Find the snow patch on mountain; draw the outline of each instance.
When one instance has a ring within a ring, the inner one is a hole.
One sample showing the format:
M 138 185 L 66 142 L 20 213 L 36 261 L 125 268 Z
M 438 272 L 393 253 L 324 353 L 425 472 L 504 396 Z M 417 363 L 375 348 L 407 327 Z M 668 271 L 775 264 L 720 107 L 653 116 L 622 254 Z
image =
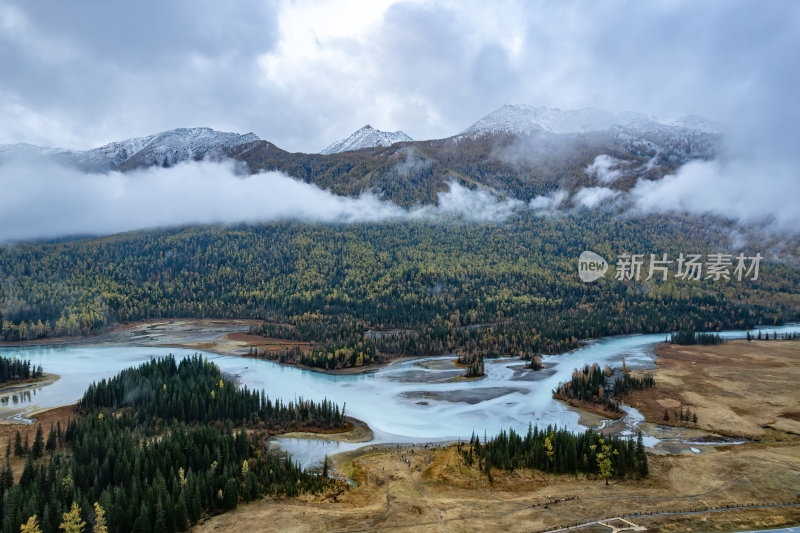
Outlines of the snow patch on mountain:
M 368 124 L 355 132 L 347 138 L 333 143 L 319 153 L 326 155 L 365 148 L 390 146 L 399 142 L 409 142 L 414 140 L 402 131 L 386 132 L 378 130 Z
M 24 144 L 0 145 L 0 163 L 13 160 L 24 161 L 39 159 L 46 159 L 90 172 L 107 172 L 113 170 L 129 170 L 134 168 L 154 166 L 170 167 L 184 161 L 227 156 L 233 155 L 238 149 L 260 141 L 259 137 L 252 133 L 243 135 L 235 133 L 221 132 L 205 127 L 179 128 L 148 136 L 115 142 L 99 147 L 83 151 L 52 148 Z
M 712 122 L 701 117 L 689 116 L 674 120 L 661 120 L 641 113 L 631 112 L 613 112 L 595 108 L 572 110 L 553 109 L 544 107 L 520 104 L 507 104 L 483 117 L 458 135 L 474 137 L 494 133 L 509 133 L 518 135 L 539 133 L 570 134 L 606 131 L 618 128 L 634 130 L 674 128 L 689 129 L 710 133 L 718 133 L 721 129 Z

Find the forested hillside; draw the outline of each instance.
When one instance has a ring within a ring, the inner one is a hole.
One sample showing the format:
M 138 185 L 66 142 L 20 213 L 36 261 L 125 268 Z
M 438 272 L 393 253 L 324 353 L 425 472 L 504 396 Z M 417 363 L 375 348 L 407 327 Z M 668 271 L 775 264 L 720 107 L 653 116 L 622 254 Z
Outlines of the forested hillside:
M 577 277 L 577 257 L 586 248 L 602 254 L 613 267 L 618 253 L 707 253 L 721 250 L 723 245 L 713 224 L 698 225 L 697 220 L 674 217 L 619 218 L 588 211 L 581 217 L 541 217 L 522 212 L 505 224 L 477 224 L 454 221 L 343 225 L 311 225 L 293 222 L 241 227 L 201 227 L 123 234 L 102 238 L 47 244 L 21 244 L 0 248 L 0 310 L 5 341 L 93 333 L 120 322 L 171 317 L 259 318 L 271 323 L 261 333 L 313 341 L 325 350 L 362 344 L 381 353 L 438 354 L 460 349 L 485 355 L 551 353 L 574 347 L 578 340 L 620 333 L 715 329 L 777 323 L 798 318 L 800 271 L 791 265 L 763 262 L 758 280 L 664 280 L 616 281 L 612 275 L 588 285 Z M 353 361 L 333 365 L 351 366 Z
M 642 144 L 623 146 L 609 132 L 563 135 L 517 135 L 500 132 L 488 135 L 399 143 L 386 147 L 379 147 L 326 155 L 287 152 L 264 140 L 234 157 L 247 164 L 251 172 L 277 170 L 340 195 L 355 196 L 366 190 L 374 191 L 396 204 L 407 207 L 419 204 L 435 204 L 439 193 L 447 190 L 449 182 L 454 180 L 463 185 L 487 187 L 501 194 L 526 201 L 537 195 L 547 194 L 559 188 L 574 192 L 579 186 L 595 186 L 599 184 L 596 177 L 588 176 L 586 169 L 598 155 L 606 155 L 622 161 L 623 168 L 637 168 L 637 172 L 619 178 L 611 187 L 624 191 L 633 186 L 637 178 L 657 179 L 671 173 L 683 163 L 702 154 L 710 157 L 714 152 L 712 136 L 694 142 L 703 146 L 697 155 L 685 153 L 689 146 L 671 146 L 660 138 L 657 145 L 642 138 Z M 668 146 L 666 150 L 656 149 L 660 145 Z

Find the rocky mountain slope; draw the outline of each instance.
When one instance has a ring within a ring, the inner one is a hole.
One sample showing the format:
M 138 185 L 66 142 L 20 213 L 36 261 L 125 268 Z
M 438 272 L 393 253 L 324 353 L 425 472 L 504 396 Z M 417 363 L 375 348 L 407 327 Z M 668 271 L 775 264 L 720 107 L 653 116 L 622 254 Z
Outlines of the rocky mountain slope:
M 144 137 L 129 139 L 82 151 L 43 147 L 24 144 L 4 145 L 0 146 L 0 162 L 11 161 L 26 161 L 34 159 L 46 159 L 90 172 L 105 172 L 113 170 L 125 171 L 143 167 L 155 166 L 170 167 L 183 161 L 207 158 L 234 157 L 248 147 L 261 141 L 253 132 L 244 135 L 233 133 L 221 132 L 205 127 L 196 128 L 180 128 Z
M 322 154 L 331 154 L 357 150 L 364 148 L 381 147 L 390 146 L 396 143 L 403 142 L 410 142 L 414 140 L 402 131 L 390 132 L 386 132 L 378 130 L 367 124 L 345 139 L 333 143 L 320 152 Z
M 583 187 L 607 187 L 620 191 L 629 189 L 640 179 L 658 180 L 690 160 L 715 158 L 723 128 L 705 119 L 691 116 L 675 120 L 662 120 L 638 113 L 615 113 L 597 109 L 563 110 L 523 105 L 506 105 L 482 118 L 462 132 L 446 139 L 414 141 L 402 132 L 383 132 L 366 125 L 348 138 L 328 146 L 321 154 L 290 153 L 252 134 L 225 133 L 206 128 L 176 129 L 150 136 L 120 141 L 82 152 L 18 144 L 0 146 L 0 165 L 3 161 L 45 159 L 93 172 L 124 171 L 157 165 L 167 167 L 189 160 L 233 158 L 246 164 L 251 173 L 276 170 L 341 195 L 355 196 L 367 190 L 403 206 L 436 203 L 438 193 L 447 190 L 451 181 L 525 201 L 560 189 L 570 195 Z M 613 181 L 607 173 L 597 173 L 596 159 L 613 171 Z

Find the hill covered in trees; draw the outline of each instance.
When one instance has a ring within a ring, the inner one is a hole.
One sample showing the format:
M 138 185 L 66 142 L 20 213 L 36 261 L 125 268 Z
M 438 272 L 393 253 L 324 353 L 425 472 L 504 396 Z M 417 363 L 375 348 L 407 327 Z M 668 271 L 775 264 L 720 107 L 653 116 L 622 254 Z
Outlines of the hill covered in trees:
M 396 204 L 407 207 L 422 204 L 436 204 L 438 192 L 446 191 L 451 180 L 466 186 L 489 189 L 506 196 L 526 201 L 535 196 L 546 195 L 558 189 L 574 192 L 581 187 L 603 184 L 598 178 L 587 173 L 587 169 L 599 155 L 619 161 L 623 170 L 637 169 L 610 185 L 617 190 L 630 190 L 638 177 L 655 180 L 672 173 L 685 162 L 694 159 L 707 159 L 715 156 L 720 135 L 712 133 L 680 129 L 669 133 L 660 128 L 647 132 L 613 128 L 609 130 L 561 134 L 543 131 L 517 132 L 501 130 L 464 134 L 444 139 L 396 143 L 392 145 L 324 155 L 288 152 L 267 141 L 258 142 L 232 157 L 245 163 L 251 172 L 277 170 L 340 195 L 355 196 L 366 190 L 373 191 Z
M 0 473 L 0 497 L 3 503 L 0 516 L 4 531 L 17 531 L 33 517 L 44 533 L 58 532 L 60 524 L 67 521 L 97 524 L 98 512 L 110 532 L 182 532 L 206 514 L 232 509 L 240 502 L 265 496 L 288 495 L 325 490 L 336 482 L 302 470 L 286 456 L 268 451 L 262 438 L 271 432 L 297 428 L 344 428 L 344 413 L 334 403 L 301 401 L 286 404 L 269 400 L 265 394 L 239 388 L 222 377 L 216 366 L 197 356 L 177 361 L 170 356 L 124 371 L 113 378 L 91 385 L 80 402 L 81 413 L 65 427 L 50 428 L 46 441 L 41 426 L 31 448 L 21 447 L 14 453 L 27 455 L 27 463 L 16 484 L 8 461 Z

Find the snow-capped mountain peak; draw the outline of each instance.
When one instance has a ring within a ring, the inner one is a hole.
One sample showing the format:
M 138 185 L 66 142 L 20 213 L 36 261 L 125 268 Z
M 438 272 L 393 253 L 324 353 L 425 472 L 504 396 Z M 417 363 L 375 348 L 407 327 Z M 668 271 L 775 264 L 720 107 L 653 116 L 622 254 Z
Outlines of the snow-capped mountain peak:
M 119 154 L 120 158 L 128 156 L 124 161 L 127 167 L 160 165 L 165 166 L 172 166 L 182 161 L 198 159 L 208 156 L 217 156 L 226 155 L 230 149 L 260 141 L 259 137 L 252 133 L 242 134 L 217 131 L 207 127 L 196 127 L 194 128 L 178 128 L 143 138 L 129 140 L 111 144 L 95 149 L 110 154 Z
M 402 131 L 386 132 L 378 130 L 367 124 L 355 132 L 347 138 L 336 142 L 323 149 L 320 153 L 325 155 L 366 148 L 384 146 L 389 146 L 395 143 L 412 141 L 414 140 Z
M 570 134 L 604 131 L 616 128 L 643 129 L 653 129 L 665 127 L 681 128 L 715 134 L 720 129 L 710 121 L 701 117 L 691 116 L 675 120 L 661 120 L 641 113 L 631 112 L 613 112 L 595 108 L 588 108 L 573 110 L 566 110 L 519 104 L 507 104 L 483 117 L 458 135 L 473 137 L 494 133 L 529 134 L 535 133 Z
M 242 134 L 217 131 L 207 127 L 179 128 L 144 137 L 135 138 L 114 142 L 88 150 L 71 150 L 41 147 L 21 144 L 0 146 L 0 161 L 17 160 L 45 159 L 72 166 L 91 172 L 106 172 L 112 170 L 128 170 L 140 167 L 157 166 L 172 166 L 184 161 L 201 159 L 207 157 L 232 156 L 241 148 L 261 141 L 254 133 Z

